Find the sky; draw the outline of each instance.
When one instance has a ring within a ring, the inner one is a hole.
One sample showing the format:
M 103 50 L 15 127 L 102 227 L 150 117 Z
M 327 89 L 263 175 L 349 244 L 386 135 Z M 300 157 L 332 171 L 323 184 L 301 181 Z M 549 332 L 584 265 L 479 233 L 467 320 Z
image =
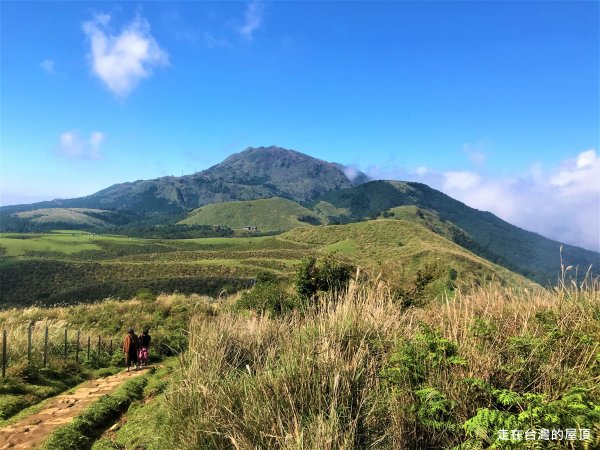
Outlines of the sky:
M 2 1 L 0 59 L 0 205 L 85 196 L 115 183 L 197 172 L 249 146 L 280 146 L 350 166 L 377 178 L 422 181 L 478 209 L 488 210 L 511 223 L 567 243 L 600 251 L 599 52 L 599 3 L 594 1 L 490 1 L 272 2 L 251 0 L 244 2 L 52 2 Z

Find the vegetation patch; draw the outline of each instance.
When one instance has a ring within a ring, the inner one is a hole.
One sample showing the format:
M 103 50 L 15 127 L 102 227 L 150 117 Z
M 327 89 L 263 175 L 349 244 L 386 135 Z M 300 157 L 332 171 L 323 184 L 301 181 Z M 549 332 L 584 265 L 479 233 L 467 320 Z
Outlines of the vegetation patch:
M 598 390 L 600 330 L 597 319 L 600 288 L 597 282 L 554 289 L 516 290 L 490 285 L 463 292 L 459 290 L 452 301 L 433 302 L 401 309 L 386 285 L 351 283 L 345 291 L 320 295 L 318 301 L 299 311 L 283 315 L 248 316 L 226 311 L 210 318 L 200 314 L 190 325 L 190 350 L 174 379 L 179 388 L 167 391 L 165 401 L 171 447 L 182 449 L 210 449 L 231 448 L 234 441 L 239 448 L 365 448 L 398 449 L 429 448 L 481 449 L 488 448 L 532 448 L 541 443 L 500 439 L 499 430 L 588 429 L 590 439 L 569 442 L 570 448 L 596 448 L 600 443 L 600 398 Z
M 186 224 L 219 225 L 242 230 L 245 226 L 260 231 L 283 231 L 302 226 L 317 225 L 322 223 L 319 215 L 295 202 L 279 197 L 272 198 L 237 202 L 230 202 L 206 205 L 192 212 L 189 217 L 179 223 Z
M 44 368 L 29 365 L 24 362 L 20 362 L 15 365 L 9 367 L 6 378 L 0 380 L 0 426 L 7 420 L 29 407 L 38 403 L 44 399 L 54 396 L 80 383 L 90 375 L 84 368 L 73 363 L 63 362 L 55 364 L 51 367 Z
M 352 239 L 346 239 L 326 246 L 324 249 L 325 251 L 330 253 L 334 253 L 338 252 L 344 254 L 351 253 L 355 253 L 359 251 L 356 241 Z
M 168 412 L 165 408 L 164 400 L 166 391 L 170 385 L 170 379 L 174 369 L 177 365 L 177 359 L 168 359 L 163 362 L 163 367 L 158 368 L 155 373 L 149 375 L 147 384 L 144 390 L 143 399 L 132 402 L 122 423 L 117 425 L 117 431 L 106 433 L 92 446 L 92 450 L 109 450 L 135 448 L 150 450 L 161 450 L 171 448 L 170 434 L 166 428 Z

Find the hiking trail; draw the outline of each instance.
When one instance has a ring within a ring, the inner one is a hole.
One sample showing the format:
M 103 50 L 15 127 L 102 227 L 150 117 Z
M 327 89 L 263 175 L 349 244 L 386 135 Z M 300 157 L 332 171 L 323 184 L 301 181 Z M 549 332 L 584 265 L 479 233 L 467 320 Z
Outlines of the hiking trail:
M 48 400 L 47 404 L 40 410 L 11 425 L 0 428 L 0 450 L 11 449 L 28 449 L 37 448 L 59 427 L 69 422 L 87 407 L 96 401 L 102 396 L 114 392 L 122 383 L 131 378 L 145 374 L 146 370 L 123 371 L 111 376 L 100 378 L 86 382 L 76 388 L 72 394 L 61 394 Z

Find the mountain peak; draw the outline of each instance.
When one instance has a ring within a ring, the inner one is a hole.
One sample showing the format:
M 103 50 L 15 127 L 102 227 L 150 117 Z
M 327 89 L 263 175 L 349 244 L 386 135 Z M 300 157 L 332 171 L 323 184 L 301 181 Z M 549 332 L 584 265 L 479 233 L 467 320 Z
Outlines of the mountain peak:
M 356 184 L 348 174 L 345 166 L 321 160 L 297 151 L 272 145 L 268 147 L 250 147 L 241 152 L 233 154 L 220 163 L 204 171 L 202 175 L 230 183 L 255 186 L 259 185 L 275 189 L 272 194 L 298 201 L 309 201 L 327 192 L 347 188 Z M 367 176 L 359 172 L 361 180 L 366 180 Z
M 324 181 L 328 176 L 330 182 L 337 183 L 334 190 L 344 187 L 348 187 L 368 181 L 369 177 L 356 169 L 345 166 L 341 164 L 328 162 L 291 149 L 272 145 L 268 147 L 249 147 L 242 151 L 231 155 L 222 162 L 206 170 L 202 174 L 218 174 L 225 179 L 235 179 L 240 182 L 240 177 L 252 180 L 266 178 L 282 182 L 297 181 L 301 178 L 308 179 L 317 177 Z M 310 199 L 302 195 L 295 200 L 305 201 Z
M 368 180 L 367 176 L 342 165 L 321 160 L 297 151 L 272 145 L 268 147 L 250 147 L 238 153 L 232 154 L 220 163 L 200 172 L 179 177 L 172 176 L 117 184 L 86 197 L 12 207 L 8 206 L 1 209 L 14 211 L 56 207 L 79 208 L 92 208 L 129 211 L 137 214 L 160 213 L 170 213 L 193 209 L 206 204 L 240 200 L 250 200 L 273 197 L 281 197 L 300 202 L 309 202 L 328 192 L 348 188 Z

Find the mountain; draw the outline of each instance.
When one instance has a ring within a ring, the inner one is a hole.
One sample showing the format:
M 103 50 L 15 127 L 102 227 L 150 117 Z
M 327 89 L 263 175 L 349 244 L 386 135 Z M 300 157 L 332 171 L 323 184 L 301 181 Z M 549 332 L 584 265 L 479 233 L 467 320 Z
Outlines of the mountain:
M 192 210 L 207 204 L 275 197 L 280 197 L 300 202 L 310 201 L 327 192 L 348 188 L 356 184 L 344 172 L 344 166 L 320 160 L 292 150 L 272 146 L 270 147 L 250 148 L 230 156 L 222 162 L 206 170 L 190 175 L 178 177 L 172 176 L 113 185 L 89 196 L 72 199 L 47 201 L 28 205 L 9 206 L 1 208 L 1 212 L 8 213 L 38 209 L 59 208 L 85 208 L 118 211 L 141 215 L 156 214 L 166 214 Z M 360 172 L 352 171 L 354 180 L 364 181 L 369 178 Z
M 555 282 L 560 269 L 561 247 L 563 266 L 578 266 L 580 271 L 585 272 L 591 265 L 596 274 L 600 265 L 600 253 L 558 242 L 512 225 L 489 212 L 474 209 L 422 183 L 390 181 L 372 181 L 352 188 L 328 193 L 316 200 L 315 205 L 329 204 L 334 211 L 341 211 L 340 218 L 349 221 L 353 221 L 379 217 L 395 217 L 421 223 L 440 234 L 444 235 L 476 254 L 543 284 Z M 417 207 L 411 215 L 408 210 L 395 210 L 396 207 L 411 205 Z
M 584 273 L 591 264 L 597 274 L 600 263 L 600 253 L 560 243 L 512 225 L 488 212 L 476 210 L 438 191 L 420 183 L 393 181 L 369 181 L 367 176 L 351 168 L 317 159 L 295 151 L 272 146 L 247 149 L 202 172 L 180 177 L 169 177 L 118 184 L 86 197 L 0 208 L 0 231 L 29 231 L 55 229 L 104 229 L 122 225 L 147 227 L 159 223 L 240 228 L 247 226 L 258 227 L 260 231 L 283 231 L 297 227 L 342 224 L 380 218 L 397 219 L 416 223 L 455 243 L 479 256 L 543 284 L 554 283 L 561 268 L 561 247 L 564 266 L 578 266 Z

